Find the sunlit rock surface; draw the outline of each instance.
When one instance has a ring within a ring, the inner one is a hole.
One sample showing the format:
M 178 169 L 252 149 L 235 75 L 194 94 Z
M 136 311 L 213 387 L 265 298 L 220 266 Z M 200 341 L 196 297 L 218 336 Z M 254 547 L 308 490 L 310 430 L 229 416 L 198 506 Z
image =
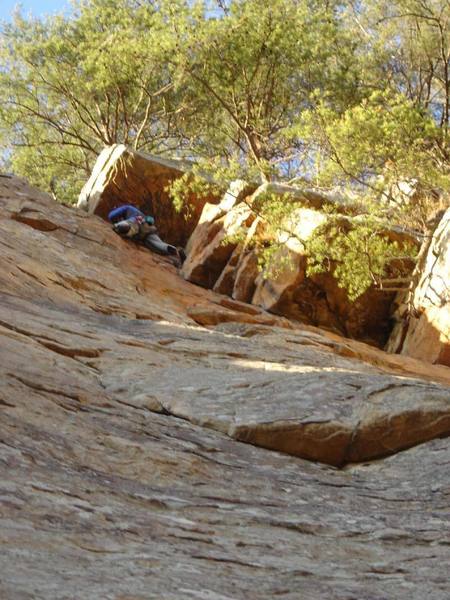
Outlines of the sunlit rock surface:
M 350 301 L 346 290 L 338 286 L 337 281 L 330 272 L 312 275 L 307 274 L 307 258 L 303 242 L 309 241 L 330 218 L 322 210 L 325 204 L 332 203 L 342 214 L 351 215 L 352 207 L 344 204 L 335 198 L 277 183 L 261 185 L 253 194 L 230 195 L 236 200 L 231 203 L 226 201 L 229 191 L 222 202 L 225 210 L 219 210 L 217 205 L 206 205 L 188 244 L 188 258 L 182 269 L 182 276 L 190 281 L 245 302 L 250 302 L 269 311 L 301 322 L 323 327 L 331 331 L 381 347 L 386 343 L 392 327 L 391 319 L 396 292 L 381 292 L 374 287 L 370 288 L 355 301 Z M 287 194 L 298 206 L 283 226 L 275 242 L 281 245 L 272 258 L 270 268 L 262 273 L 258 267 L 257 250 L 252 247 L 255 240 L 260 241 L 268 235 L 260 218 L 256 218 L 249 207 L 255 207 L 268 195 L 283 197 Z M 411 235 L 401 232 L 387 231 L 387 235 L 400 242 L 412 242 Z M 405 275 L 409 274 L 413 265 L 405 262 L 403 268 Z M 238 233 L 244 236 L 244 240 L 240 245 L 236 239 Z
M 399 322 L 392 335 L 387 347 L 389 350 L 430 362 L 450 366 L 450 208 L 444 214 L 434 234 L 428 249 L 419 266 L 419 277 L 411 301 L 410 311 L 406 310 L 408 306 L 401 306 L 398 312 Z
M 232 600 L 301 599 L 448 599 L 448 577 L 450 461 L 449 434 L 450 397 L 448 368 L 424 364 L 410 358 L 388 355 L 374 348 L 292 322 L 185 282 L 168 261 L 117 237 L 100 218 L 59 205 L 16 178 L 0 177 L 0 577 L 0 598 L 11 599 Z M 343 470 L 241 442 L 234 438 L 336 464 L 350 463 Z M 365 458 L 389 454 L 433 437 L 437 439 L 372 463 Z

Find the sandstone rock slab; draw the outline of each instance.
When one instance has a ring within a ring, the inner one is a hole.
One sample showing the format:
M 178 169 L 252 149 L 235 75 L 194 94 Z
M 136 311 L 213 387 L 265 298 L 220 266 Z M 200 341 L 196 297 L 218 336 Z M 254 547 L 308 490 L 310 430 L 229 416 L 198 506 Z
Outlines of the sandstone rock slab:
M 206 229 L 194 233 L 188 245 L 189 252 L 186 260 L 183 265 L 181 272 L 184 278 L 189 281 L 207 288 L 213 288 L 227 264 L 238 244 L 233 238 L 239 232 L 242 227 L 249 227 L 255 218 L 250 208 L 246 204 L 241 203 L 219 218 L 213 220 Z M 204 223 L 199 224 L 200 229 Z
M 358 462 L 381 457 L 430 439 L 450 434 L 450 391 L 442 387 L 402 378 L 367 372 L 348 360 L 330 360 L 330 366 L 317 365 L 318 356 L 312 357 L 310 352 L 304 352 L 302 364 L 297 366 L 258 356 L 250 350 L 255 344 L 255 336 L 229 353 L 228 366 L 224 368 L 223 359 L 209 352 L 207 366 L 188 364 L 159 372 L 152 392 L 166 411 L 200 425 L 214 428 L 237 439 L 298 456 L 339 466 L 349 462 Z M 271 346 L 272 352 L 281 350 L 274 340 L 266 336 L 265 343 Z M 175 395 L 168 390 L 170 381 L 177 391 Z
M 330 219 L 323 209 L 325 205 L 332 204 L 348 224 L 356 208 L 339 199 L 323 195 L 311 190 L 302 190 L 291 186 L 272 183 L 261 185 L 250 195 L 245 196 L 246 188 L 241 181 L 241 197 L 236 193 L 231 194 L 232 202 L 226 196 L 220 205 L 205 205 L 199 223 L 191 236 L 188 246 L 188 257 L 181 274 L 188 280 L 240 300 L 250 302 L 276 314 L 317 326 L 323 327 L 340 334 L 383 347 L 391 331 L 391 314 L 396 292 L 382 292 L 372 287 L 354 302 L 349 299 L 346 290 L 341 288 L 331 272 L 313 275 L 307 275 L 307 257 L 304 244 Z M 274 242 L 280 246 L 272 258 L 270 266 L 262 274 L 258 265 L 258 251 L 268 238 L 267 228 L 258 213 L 258 205 L 271 195 L 285 197 L 297 207 L 282 225 Z M 414 241 L 409 233 L 394 230 L 385 232 L 395 241 Z M 413 267 L 405 262 L 404 269 L 407 274 Z M 233 243 L 233 237 L 238 233 L 240 243 Z
M 284 418 L 283 393 L 291 403 L 297 384 L 304 381 L 295 419 L 333 419 L 355 423 L 346 395 L 367 394 L 359 413 L 362 423 L 375 412 L 385 416 L 390 405 L 393 420 L 417 415 L 417 393 L 424 393 L 423 410 L 440 408 L 450 380 L 448 368 L 421 364 L 411 358 L 388 355 L 372 347 L 291 322 L 289 330 L 278 325 L 288 321 L 271 314 L 272 324 L 262 322 L 267 315 L 261 309 L 219 296 L 183 281 L 168 262 L 116 237 L 100 219 L 57 205 L 18 179 L 5 184 L 0 182 L 0 597 L 10 600 L 70 600 L 81 598 L 167 600 L 264 600 L 268 598 L 342 600 L 370 598 L 405 600 L 447 600 L 449 527 L 450 439 L 437 439 L 379 461 L 348 466 L 342 470 L 237 441 L 226 434 L 171 415 L 165 407 L 186 411 L 225 430 L 236 417 L 247 428 L 257 405 L 266 416 L 271 393 L 278 402 L 276 413 Z M 190 306 L 217 315 L 215 327 L 198 326 L 188 314 Z M 334 384 L 336 394 L 323 411 L 315 402 L 324 380 Z M 394 429 L 386 422 L 383 427 L 352 443 L 359 453 L 359 443 L 381 445 L 378 438 Z M 199 385 L 214 385 L 217 413 L 210 413 Z M 186 380 L 189 365 L 200 376 Z M 240 314 L 257 322 L 239 322 Z M 227 310 L 227 322 L 221 321 L 221 311 Z M 430 379 L 447 383 L 446 387 L 433 384 Z

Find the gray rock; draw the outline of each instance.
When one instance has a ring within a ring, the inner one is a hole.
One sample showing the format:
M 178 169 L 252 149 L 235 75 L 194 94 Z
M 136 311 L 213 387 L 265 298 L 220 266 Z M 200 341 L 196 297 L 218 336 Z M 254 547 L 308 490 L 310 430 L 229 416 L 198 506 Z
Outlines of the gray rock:
M 340 469 L 237 441 L 230 436 L 263 435 L 267 427 L 275 432 L 280 424 L 316 428 L 310 447 L 342 450 L 341 433 L 347 429 L 354 435 L 343 462 L 356 460 L 356 456 L 392 452 L 434 435 L 444 435 L 450 370 L 394 355 L 308 327 L 296 325 L 251 306 L 224 298 L 181 280 L 172 264 L 117 237 L 100 219 L 60 206 L 17 179 L 0 178 L 0 566 L 0 597 L 9 600 L 72 600 L 76 599 L 135 600 L 265 600 L 269 598 L 343 600 L 355 599 L 448 600 L 450 448 L 448 439 L 437 439 L 381 460 L 352 464 Z M 279 434 L 278 450 L 290 438 Z M 216 323 L 209 328 L 197 323 L 208 319 Z

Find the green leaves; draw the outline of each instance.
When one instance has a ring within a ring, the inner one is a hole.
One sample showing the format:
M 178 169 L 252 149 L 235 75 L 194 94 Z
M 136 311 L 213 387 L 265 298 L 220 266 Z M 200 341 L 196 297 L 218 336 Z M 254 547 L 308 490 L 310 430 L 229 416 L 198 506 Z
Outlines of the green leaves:
M 402 95 L 388 92 L 375 92 L 358 104 L 339 114 L 327 107 L 324 102 L 319 102 L 315 109 L 304 113 L 296 131 L 297 135 L 307 140 L 314 146 L 320 161 L 316 161 L 314 177 L 321 185 L 336 186 L 362 187 L 374 200 L 389 201 L 389 187 L 402 181 L 419 181 L 422 189 L 431 190 L 437 187 L 448 189 L 450 183 L 448 167 L 443 164 L 440 150 L 446 146 L 446 134 L 427 113 Z
M 6 143 L 12 149 L 14 169 L 45 189 L 50 189 L 50 182 L 57 178 L 60 182 L 60 190 L 67 190 L 62 199 L 73 202 L 80 191 L 66 182 L 86 180 L 98 154 L 105 145 L 121 143 L 158 153 L 179 143 L 172 134 L 171 117 L 174 113 L 172 77 L 166 57 L 170 47 L 165 38 L 165 25 L 159 12 L 151 3 L 142 4 L 133 0 L 90 0 L 78 3 L 78 9 L 71 18 L 57 17 L 41 21 L 27 21 L 18 16 L 12 25 L 5 25 L 1 36 L 0 59 L 4 67 L 0 73 L 0 102 L 3 107 L 0 126 Z
M 331 2 L 328 7 L 314 6 L 304 0 L 293 2 L 275 0 L 269 3 L 252 0 L 230 2 L 229 10 L 221 14 L 216 11 L 208 16 L 207 11 L 197 14 L 189 29 L 178 34 L 178 53 L 175 59 L 178 65 L 178 82 L 189 105 L 195 108 L 190 118 L 181 125 L 194 154 L 210 157 L 218 153 L 226 159 L 237 160 L 247 168 L 256 166 L 262 181 L 278 177 L 291 161 L 296 159 L 299 151 L 287 133 L 290 126 L 311 103 L 311 94 L 316 88 L 333 97 L 335 91 L 344 87 L 341 80 L 337 86 L 338 72 L 343 70 L 342 59 L 336 59 L 336 47 L 340 44 L 342 57 L 346 54 L 346 39 L 339 30 L 337 15 Z
M 208 0 L 75 0 L 72 16 L 29 21 L 18 15 L 12 25 L 3 25 L 0 34 L 0 140 L 7 150 L 3 158 L 13 170 L 65 201 L 74 201 L 103 146 L 118 143 L 149 152 L 196 159 L 194 174 L 174 185 L 173 194 L 181 207 L 186 196 L 225 188 L 234 177 L 257 183 L 273 180 L 296 181 L 310 187 L 346 189 L 346 194 L 356 198 L 364 212 L 422 229 L 437 191 L 447 193 L 450 187 L 448 129 L 450 114 L 450 10 L 445 0 L 379 0 L 355 2 L 305 0 L 233 0 L 222 2 Z M 311 247 L 311 270 L 333 262 L 334 273 L 353 295 L 381 275 L 382 264 L 392 263 L 394 250 L 369 233 L 377 227 L 369 220 L 359 235 L 335 230 L 336 240 L 331 244 L 320 236 Z M 271 200 L 259 208 L 269 224 L 286 221 L 293 205 L 285 199 Z M 409 196 L 400 211 L 395 190 L 404 185 L 421 193 Z M 372 255 L 370 269 L 364 261 L 366 255 Z
M 405 284 L 405 276 L 408 272 L 411 261 L 417 252 L 417 245 L 412 242 L 399 242 L 390 238 L 389 225 L 368 214 L 358 220 L 348 220 L 337 216 L 321 228 L 306 244 L 308 259 L 307 275 L 311 276 L 326 271 L 331 271 L 338 282 L 339 287 L 346 289 L 349 299 L 354 301 L 372 286 L 377 289 L 391 291 L 399 288 L 392 284 L 398 282 Z

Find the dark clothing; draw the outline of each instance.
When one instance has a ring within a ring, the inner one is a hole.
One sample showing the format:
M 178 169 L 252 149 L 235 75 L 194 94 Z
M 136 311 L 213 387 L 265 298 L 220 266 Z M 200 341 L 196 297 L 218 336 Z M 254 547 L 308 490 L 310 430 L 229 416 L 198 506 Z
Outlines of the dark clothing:
M 124 237 L 127 237 L 139 242 L 143 242 L 146 247 L 159 254 L 164 255 L 179 257 L 179 253 L 176 247 L 166 243 L 158 236 L 157 229 L 153 224 L 155 220 L 151 217 L 147 217 L 138 209 L 131 205 L 123 205 L 111 211 L 108 215 L 108 219 L 113 223 L 113 227 L 116 232 Z
M 177 248 L 174 246 L 163 242 L 156 232 L 154 233 L 150 233 L 145 237 L 144 242 L 145 246 L 151 250 L 159 254 L 177 256 L 178 252 Z

